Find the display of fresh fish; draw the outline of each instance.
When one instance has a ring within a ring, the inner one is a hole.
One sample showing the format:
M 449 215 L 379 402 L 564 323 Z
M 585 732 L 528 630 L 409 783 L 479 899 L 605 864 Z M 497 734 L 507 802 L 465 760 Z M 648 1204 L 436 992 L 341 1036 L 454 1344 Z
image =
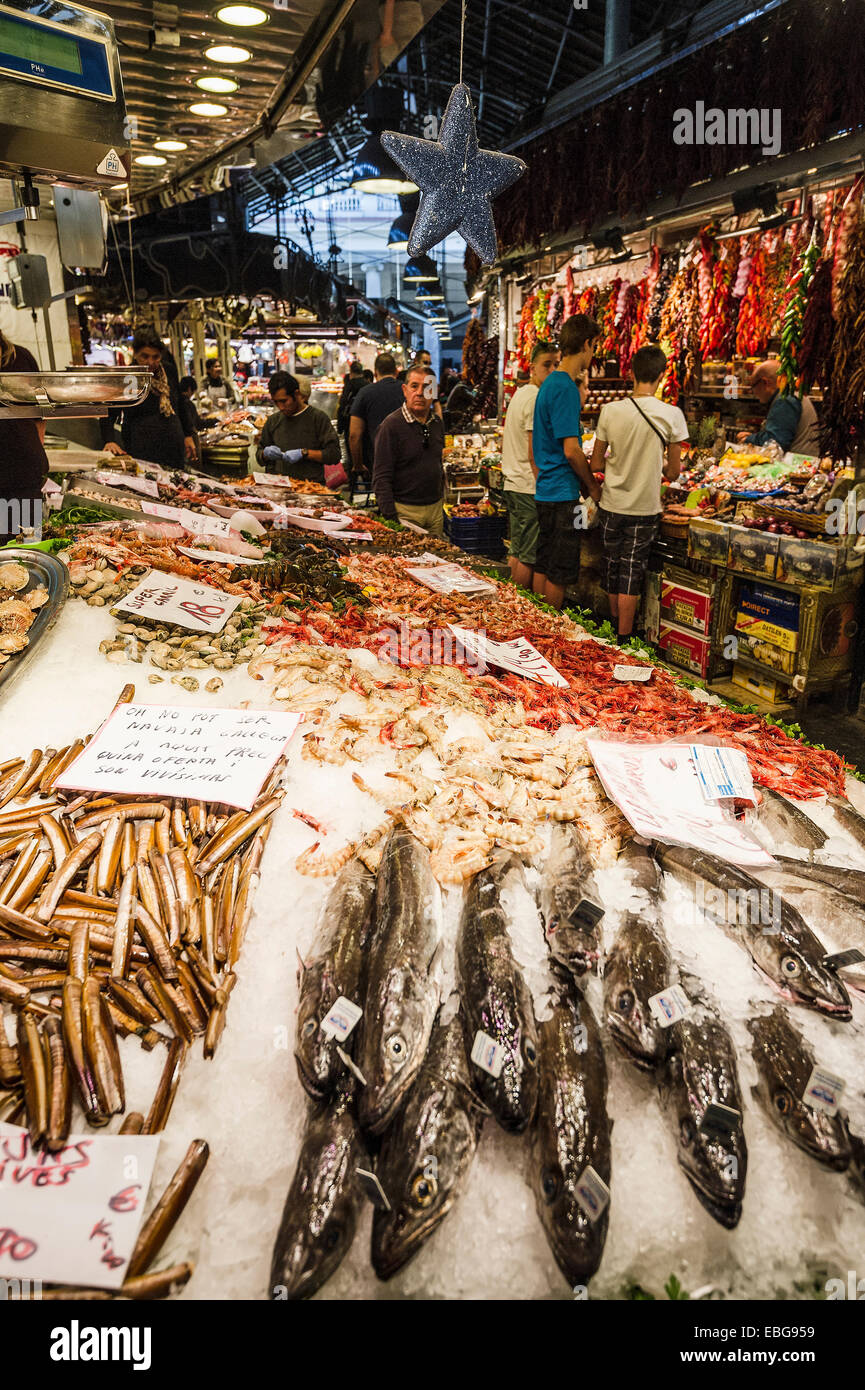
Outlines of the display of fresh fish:
M 650 901 L 656 901 L 661 891 L 661 873 L 659 867 L 648 846 L 633 839 L 626 844 L 617 857 L 616 866 L 624 869 L 629 883 L 633 891 L 646 895 Z
M 423 1062 L 439 1003 L 439 985 L 436 969 L 439 947 L 438 919 L 439 890 L 430 867 L 430 852 L 401 825 L 395 826 L 386 841 L 376 881 L 373 932 L 368 946 L 369 964 L 363 1014 L 355 1057 L 365 1081 L 358 1099 L 358 1116 L 363 1127 L 376 1135 L 383 1131 L 399 1109 Z
M 575 823 L 561 823 L 553 827 L 550 851 L 542 872 L 540 904 L 550 951 L 554 958 L 578 978 L 596 967 L 601 948 L 599 924 L 603 911 L 584 839 Z
M 777 844 L 792 844 L 804 850 L 811 851 L 821 848 L 828 838 L 825 832 L 797 806 L 782 795 L 766 787 L 761 787 L 762 799 L 756 815 L 750 814 L 746 822 L 747 828 L 764 848 L 772 852 Z
M 729 1230 L 736 1226 L 741 1216 L 747 1168 L 747 1149 L 742 1122 L 743 1107 L 733 1043 L 717 1015 L 694 982 L 687 978 L 682 982 L 692 1004 L 689 1013 L 669 1028 L 671 1049 L 660 1082 L 661 1101 L 677 1126 L 678 1162 L 701 1204 L 717 1222 Z M 709 1105 L 721 1106 L 738 1113 L 730 1117 L 729 1131 L 703 1126 Z
M 750 1018 L 747 1025 L 753 1039 L 752 1052 L 761 1079 L 753 1092 L 769 1117 L 794 1144 L 822 1164 L 836 1171 L 846 1171 L 852 1156 L 852 1144 L 845 1117 L 839 1110 L 832 1114 L 806 1104 L 803 1098 L 816 1061 L 811 1047 L 794 1026 L 783 1007 L 777 1005 L 770 1015 Z
M 464 1041 L 462 1021 L 458 1012 L 448 1024 L 436 1024 L 427 1055 L 402 1111 L 385 1134 L 376 1164 L 377 1176 L 392 1209 L 377 1208 L 373 1218 L 372 1261 L 376 1274 L 384 1280 L 393 1276 L 421 1249 L 454 1205 L 474 1157 L 483 1122 L 483 1109 L 474 1091 Z
M 614 943 L 605 960 L 603 981 L 605 1018 L 611 1037 L 626 1058 L 641 1070 L 652 1071 L 666 1057 L 670 1040 L 668 1030 L 662 1028 L 650 1009 L 648 1001 L 671 984 L 671 962 L 666 943 L 658 927 L 656 913 L 626 913 Z
M 813 930 L 831 946 L 833 952 L 837 950 L 860 949 L 865 956 L 865 901 L 859 901 L 836 888 L 823 883 L 816 883 L 810 880 L 811 865 L 802 865 L 796 874 L 787 869 L 761 868 L 755 872 L 762 882 L 779 894 L 791 904 Z M 843 979 L 847 988 L 865 992 L 865 960 L 844 968 Z
M 364 1147 L 353 1111 L 355 1084 L 353 1076 L 339 1082 L 331 1103 L 321 1106 L 310 1103 L 307 1123 L 294 1176 L 288 1193 L 272 1256 L 269 1296 L 273 1301 L 298 1300 L 311 1297 L 331 1277 L 347 1253 L 354 1237 L 359 1207 L 363 1199 L 356 1179 L 356 1169 L 365 1163 Z
M 512 876 L 523 885 L 523 871 L 520 859 L 500 852 L 490 866 L 471 879 L 464 901 L 457 943 L 457 978 L 461 1000 L 466 1052 L 471 1057 L 478 1032 L 482 1032 L 502 1051 L 500 1075 L 495 1076 L 472 1061 L 472 1080 L 479 1094 L 503 1128 L 517 1133 L 525 1129 L 531 1120 L 538 1097 L 537 1034 L 531 995 L 514 958 L 500 892 Z
M 865 870 L 859 870 L 840 865 L 821 863 L 810 860 L 805 863 L 799 860 L 782 856 L 775 856 L 777 870 L 787 872 L 835 888 L 852 897 L 858 902 L 865 903 Z
M 846 1022 L 851 1018 L 850 998 L 838 975 L 823 964 L 827 951 L 793 906 L 742 869 L 699 850 L 658 844 L 654 851 L 663 869 L 696 884 L 703 881 L 702 909 L 748 950 L 756 966 L 766 975 L 784 998 Z
M 570 1285 L 586 1285 L 600 1265 L 607 1231 L 609 1207 L 605 1206 L 593 1221 L 585 1208 L 599 1210 L 597 1195 L 588 1167 L 609 1187 L 611 1170 L 610 1122 L 607 1111 L 607 1075 L 599 1028 L 588 1004 L 572 986 L 561 988 L 553 999 L 552 1017 L 538 1025 L 540 1085 L 537 1110 L 532 1130 L 531 1177 L 538 1214 L 558 1266 Z
M 332 1036 L 320 1026 L 338 998 L 343 997 L 362 1007 L 368 945 L 371 932 L 375 878 L 358 859 L 352 859 L 340 872 L 326 902 L 316 944 L 317 954 L 314 960 L 304 964 L 300 975 L 295 1044 L 295 1057 L 300 1078 L 305 1089 L 315 1100 L 328 1097 L 346 1067 L 337 1054 L 337 1046 L 351 1053 L 357 1029 L 346 1039 Z
M 827 799 L 828 804 L 833 810 L 842 827 L 856 842 L 865 851 L 865 818 L 846 798 L 830 795 Z

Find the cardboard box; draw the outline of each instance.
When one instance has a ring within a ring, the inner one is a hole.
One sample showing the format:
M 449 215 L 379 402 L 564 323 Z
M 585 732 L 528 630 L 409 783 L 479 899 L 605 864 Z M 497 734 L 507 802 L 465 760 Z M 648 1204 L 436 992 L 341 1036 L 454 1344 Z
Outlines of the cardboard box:
M 774 578 L 776 574 L 780 537 L 778 534 L 760 531 L 732 524 L 728 527 L 729 547 L 728 567 L 736 571 L 757 574 L 765 578 Z
M 782 536 L 780 542 L 776 574 L 777 578 L 786 583 L 807 585 L 811 587 L 833 589 L 839 569 L 839 563 L 843 564 L 843 549 L 837 543 L 819 540 L 805 540 Z
M 679 627 L 684 627 L 705 635 L 710 634 L 713 602 L 711 593 L 681 582 L 665 572 L 661 579 L 660 612 L 661 620 Z
M 729 526 L 716 520 L 700 518 L 690 522 L 688 537 L 688 558 L 722 566 L 727 566 L 729 545 L 728 536 Z
M 794 674 L 796 667 L 797 655 L 796 651 L 789 651 L 767 640 L 739 631 L 736 635 L 740 654 L 749 656 L 754 660 L 777 671 L 790 675 Z
M 751 694 L 772 704 L 781 702 L 786 694 L 785 686 L 758 672 L 749 669 L 736 662 L 733 666 L 731 679 L 734 684 Z
M 711 645 L 709 638 L 688 630 L 679 628 L 661 620 L 658 642 L 658 648 L 664 660 L 704 679 L 709 676 Z
M 734 626 L 735 630 L 778 646 L 789 652 L 796 652 L 799 640 L 799 598 L 777 590 L 754 584 L 743 584 L 740 589 Z

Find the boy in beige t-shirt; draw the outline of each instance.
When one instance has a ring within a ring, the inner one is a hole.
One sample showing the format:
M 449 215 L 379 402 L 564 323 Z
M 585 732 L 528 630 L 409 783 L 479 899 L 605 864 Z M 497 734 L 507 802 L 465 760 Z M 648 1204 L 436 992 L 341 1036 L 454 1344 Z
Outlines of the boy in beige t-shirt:
M 674 482 L 681 472 L 681 446 L 689 437 L 682 411 L 656 398 L 655 393 L 666 371 L 667 357 L 658 345 L 647 345 L 636 352 L 632 364 L 634 391 L 631 396 L 604 406 L 600 414 L 591 464 L 592 473 L 605 472 L 599 507 L 604 553 L 605 582 L 613 622 L 620 640 L 631 636 L 650 550 L 659 532 L 662 477 Z

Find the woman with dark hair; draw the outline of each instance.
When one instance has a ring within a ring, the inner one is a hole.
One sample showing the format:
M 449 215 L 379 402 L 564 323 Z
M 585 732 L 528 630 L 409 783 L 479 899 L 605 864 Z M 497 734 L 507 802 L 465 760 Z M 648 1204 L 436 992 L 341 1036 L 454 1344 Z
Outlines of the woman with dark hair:
M 42 420 L 26 419 L 3 420 L 0 411 L 0 545 L 12 538 L 23 528 L 38 528 L 41 518 L 41 487 L 48 474 L 48 459 L 43 446 L 44 426 Z M 0 372 L 39 372 L 40 368 L 29 351 L 10 342 L 0 330 Z
M 165 369 L 163 358 L 163 344 L 152 331 L 142 330 L 135 334 L 132 346 L 133 363 L 153 373 L 150 392 L 139 405 L 120 410 L 111 410 L 107 418 L 101 422 L 102 436 L 106 453 L 124 454 L 168 468 L 182 467 L 184 462 L 196 462 L 195 421 L 191 403 Z M 115 425 L 119 419 L 122 446 L 112 438 Z

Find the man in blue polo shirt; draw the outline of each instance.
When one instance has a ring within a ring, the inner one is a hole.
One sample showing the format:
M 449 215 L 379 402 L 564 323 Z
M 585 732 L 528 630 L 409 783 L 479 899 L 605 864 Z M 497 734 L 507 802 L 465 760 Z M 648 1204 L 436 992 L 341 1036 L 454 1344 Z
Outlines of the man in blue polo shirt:
M 566 319 L 559 338 L 560 364 L 541 385 L 535 404 L 532 441 L 534 459 L 537 470 L 536 496 L 539 530 L 533 590 L 557 609 L 563 606 L 566 585 L 575 582 L 579 571 L 581 529 L 575 517 L 583 493 L 598 501 L 601 487 L 595 482 L 582 447 L 580 382 L 585 383 L 601 328 L 584 313 Z

